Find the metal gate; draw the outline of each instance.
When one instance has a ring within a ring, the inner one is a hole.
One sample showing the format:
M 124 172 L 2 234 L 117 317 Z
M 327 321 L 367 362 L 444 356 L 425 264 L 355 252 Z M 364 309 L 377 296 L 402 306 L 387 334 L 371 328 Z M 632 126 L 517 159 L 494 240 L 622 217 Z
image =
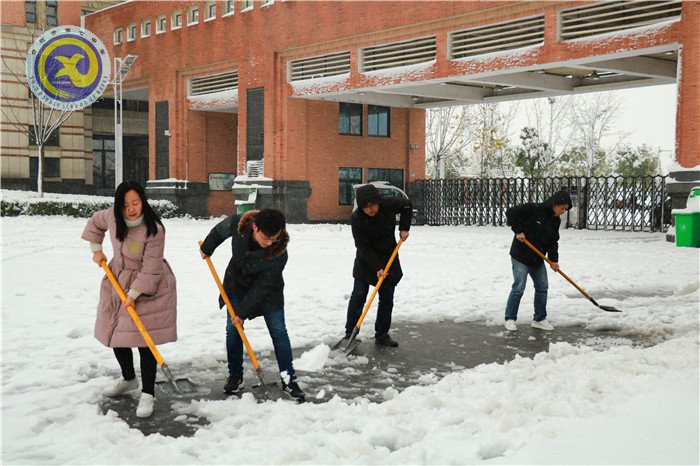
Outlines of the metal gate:
M 664 176 L 633 177 L 604 177 L 497 178 L 441 180 L 424 180 L 413 183 L 410 190 L 414 206 L 418 212 L 418 222 L 433 225 L 483 225 L 506 226 L 505 212 L 510 206 L 532 202 L 542 202 L 556 192 L 564 188 L 570 193 L 573 203 L 573 208 L 561 217 L 569 228 L 633 231 L 666 231 L 670 223 L 670 198 L 666 191 Z

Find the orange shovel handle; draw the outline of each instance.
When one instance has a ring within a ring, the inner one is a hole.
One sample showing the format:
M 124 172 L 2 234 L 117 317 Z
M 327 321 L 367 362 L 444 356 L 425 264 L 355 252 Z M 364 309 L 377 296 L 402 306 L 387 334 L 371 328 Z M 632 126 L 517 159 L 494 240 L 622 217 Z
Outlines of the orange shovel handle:
M 561 270 L 556 271 L 561 275 L 572 285 L 588 299 L 593 301 L 591 297 L 579 286 L 569 277 Z M 553 262 L 549 259 L 541 252 L 526 239 L 524 239 L 524 243 L 531 249 L 541 258 L 545 261 L 551 266 L 553 265 Z
M 164 361 L 160 353 L 154 343 L 147 330 L 140 319 L 133 306 L 129 305 L 126 308 L 131 318 L 140 332 L 155 358 L 159 366 L 164 367 Z M 119 283 L 109 267 L 106 261 L 102 261 L 101 266 L 105 272 L 107 277 L 123 303 L 126 305 L 127 297 Z
M 205 259 L 227 308 L 232 321 L 236 319 L 236 315 L 232 304 L 225 290 L 213 264 L 209 256 L 205 256 Z M 251 360 L 253 366 L 257 371 L 259 368 L 259 364 L 251 347 L 242 326 L 239 322 L 235 326 L 245 346 Z M 203 241 L 199 241 L 198 243 L 201 249 Z
M 381 286 L 397 254 L 400 247 L 404 240 L 400 238 L 388 261 L 384 269 L 385 275 L 380 278 L 377 283 L 359 319 L 355 326 L 359 332 L 359 330 L 361 325 L 366 315 L 373 300 Z

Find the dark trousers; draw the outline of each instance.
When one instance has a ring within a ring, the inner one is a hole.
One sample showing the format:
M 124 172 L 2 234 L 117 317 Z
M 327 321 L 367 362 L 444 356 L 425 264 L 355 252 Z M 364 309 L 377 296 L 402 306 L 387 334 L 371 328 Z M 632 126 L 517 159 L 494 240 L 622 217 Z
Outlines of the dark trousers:
M 378 312 L 375 324 L 375 337 L 384 335 L 388 333 L 391 325 L 391 319 L 392 315 L 395 286 L 383 283 L 378 292 L 379 298 Z M 348 306 L 346 324 L 345 326 L 346 334 L 350 334 L 357 323 L 362 313 L 368 295 L 370 284 L 355 278 L 353 289 Z
M 142 392 L 152 395 L 154 395 L 154 390 L 156 374 L 156 369 L 157 363 L 152 353 L 148 347 L 139 347 L 141 376 L 142 378 Z M 134 368 L 132 348 L 113 348 L 116 358 L 120 366 L 123 378 L 130 381 L 136 377 Z

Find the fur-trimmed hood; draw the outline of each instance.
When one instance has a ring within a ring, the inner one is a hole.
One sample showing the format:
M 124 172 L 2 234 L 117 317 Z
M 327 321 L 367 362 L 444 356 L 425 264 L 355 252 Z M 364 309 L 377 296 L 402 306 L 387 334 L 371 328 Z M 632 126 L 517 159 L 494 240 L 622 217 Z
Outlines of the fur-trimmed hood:
M 286 251 L 289 240 L 289 236 L 286 229 L 282 229 L 278 238 L 273 244 L 266 249 L 268 252 L 268 258 L 272 259 L 281 255 Z M 252 225 L 254 218 L 259 212 L 259 210 L 252 210 L 245 213 L 241 218 L 238 225 L 238 232 L 244 235 L 246 230 L 250 230 L 250 235 L 253 235 Z

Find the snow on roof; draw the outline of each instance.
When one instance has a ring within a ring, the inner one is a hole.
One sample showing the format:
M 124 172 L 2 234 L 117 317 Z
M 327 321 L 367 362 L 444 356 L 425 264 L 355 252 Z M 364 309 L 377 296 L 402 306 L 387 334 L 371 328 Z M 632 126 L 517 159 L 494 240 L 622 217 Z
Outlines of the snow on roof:
M 190 109 L 200 109 L 223 106 L 238 106 L 238 89 L 234 89 L 232 90 L 220 91 L 218 92 L 195 96 L 188 96 L 187 98 L 190 102 Z

